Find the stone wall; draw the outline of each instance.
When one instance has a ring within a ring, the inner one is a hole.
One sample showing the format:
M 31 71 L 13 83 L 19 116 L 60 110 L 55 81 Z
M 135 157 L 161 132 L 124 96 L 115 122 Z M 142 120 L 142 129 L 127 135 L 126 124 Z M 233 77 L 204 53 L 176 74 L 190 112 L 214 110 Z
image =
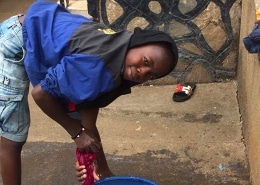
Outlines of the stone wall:
M 243 132 L 244 132 L 245 142 L 247 150 L 246 152 L 248 157 L 250 168 L 250 174 L 252 185 L 259 185 L 260 183 L 260 132 L 260 81 L 260 63 L 257 54 L 251 54 L 246 50 L 242 41 L 247 35 L 251 32 L 255 22 L 255 9 L 253 0 L 242 0 L 242 14 L 240 34 L 240 45 L 238 63 L 238 76 L 237 80 L 238 84 L 238 97 L 240 110 L 244 127 Z
M 203 83 L 224 81 L 236 78 L 237 63 L 241 9 L 241 0 L 174 0 L 170 1 L 142 0 L 88 0 L 88 10 L 95 20 L 106 24 L 115 30 L 127 29 L 132 30 L 136 27 L 140 27 L 144 29 L 156 29 L 164 31 L 170 34 L 175 40 L 179 49 L 180 57 L 177 67 L 172 73 L 165 78 L 151 83 L 168 84 L 172 84 L 179 81 Z

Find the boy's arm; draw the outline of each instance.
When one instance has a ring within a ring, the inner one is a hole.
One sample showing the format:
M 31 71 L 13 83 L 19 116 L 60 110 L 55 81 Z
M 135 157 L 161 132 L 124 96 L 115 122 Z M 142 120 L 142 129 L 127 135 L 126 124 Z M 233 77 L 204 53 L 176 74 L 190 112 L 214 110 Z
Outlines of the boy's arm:
M 81 127 L 81 121 L 76 119 L 74 119 L 68 116 L 58 99 L 42 90 L 41 86 L 39 84 L 33 88 L 32 93 L 33 98 L 37 105 L 41 108 L 43 112 L 49 116 L 52 119 L 58 123 L 72 136 L 76 136 L 82 128 Z M 95 152 L 98 150 L 99 146 L 99 141 L 93 136 L 94 135 L 87 130 L 85 132 L 81 132 L 80 137 L 74 140 L 79 148 L 86 151 L 93 150 L 91 151 Z

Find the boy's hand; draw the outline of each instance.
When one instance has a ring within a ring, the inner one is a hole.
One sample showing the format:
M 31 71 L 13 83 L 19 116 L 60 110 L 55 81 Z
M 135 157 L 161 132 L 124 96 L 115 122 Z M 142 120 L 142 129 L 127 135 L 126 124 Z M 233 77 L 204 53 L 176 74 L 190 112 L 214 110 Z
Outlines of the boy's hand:
M 75 139 L 74 140 L 76 144 L 81 151 L 90 152 L 94 152 L 94 153 L 98 152 L 101 147 L 101 143 L 94 137 L 92 133 L 91 133 L 87 130 L 83 130 L 85 131 L 82 131 L 79 137 Z
M 86 172 L 87 174 L 87 172 L 84 165 L 80 166 L 78 162 L 77 161 L 75 166 L 76 172 L 76 177 L 77 177 L 79 182 L 83 183 L 87 176 Z M 94 167 L 93 176 L 95 180 L 96 181 L 100 180 L 99 176 L 97 174 L 97 164 L 95 161 L 93 165 L 94 165 Z
M 84 165 L 80 166 L 78 162 L 77 161 L 75 166 L 76 172 L 76 177 L 77 177 L 79 182 L 83 183 L 87 176 L 86 174 L 86 170 Z

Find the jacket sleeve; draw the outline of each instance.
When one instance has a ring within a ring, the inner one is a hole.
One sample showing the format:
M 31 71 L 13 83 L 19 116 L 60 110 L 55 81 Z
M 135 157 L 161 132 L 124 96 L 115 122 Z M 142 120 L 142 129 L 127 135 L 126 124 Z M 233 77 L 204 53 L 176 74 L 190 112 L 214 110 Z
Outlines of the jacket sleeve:
M 113 88 L 113 81 L 111 73 L 106 68 L 104 64 L 100 58 L 96 56 L 90 56 L 78 54 L 71 54 L 73 55 L 63 57 L 60 63 L 54 67 L 49 68 L 47 74 L 44 79 L 40 82 L 42 89 L 48 93 L 60 98 L 64 98 L 71 101 L 76 104 L 80 103 L 84 100 L 94 100 L 98 95 L 102 93 L 107 92 Z

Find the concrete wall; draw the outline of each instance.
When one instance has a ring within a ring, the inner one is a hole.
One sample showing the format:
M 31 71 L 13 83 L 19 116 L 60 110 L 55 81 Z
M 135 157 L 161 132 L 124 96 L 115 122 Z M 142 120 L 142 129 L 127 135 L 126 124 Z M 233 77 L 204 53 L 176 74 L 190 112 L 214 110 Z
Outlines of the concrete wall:
M 240 45 L 238 67 L 238 75 L 237 79 L 238 83 L 238 97 L 244 128 L 244 134 L 250 168 L 251 177 L 252 185 L 260 185 L 260 121 L 260 108 L 259 104 L 260 100 L 260 63 L 257 54 L 251 54 L 246 50 L 242 41 L 252 30 L 255 20 L 255 9 L 253 0 L 242 0 L 242 17 L 241 24 L 240 41 Z

